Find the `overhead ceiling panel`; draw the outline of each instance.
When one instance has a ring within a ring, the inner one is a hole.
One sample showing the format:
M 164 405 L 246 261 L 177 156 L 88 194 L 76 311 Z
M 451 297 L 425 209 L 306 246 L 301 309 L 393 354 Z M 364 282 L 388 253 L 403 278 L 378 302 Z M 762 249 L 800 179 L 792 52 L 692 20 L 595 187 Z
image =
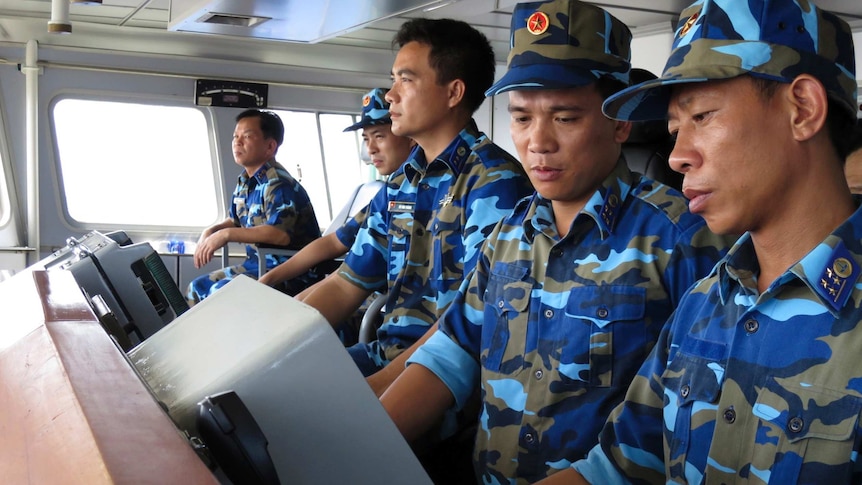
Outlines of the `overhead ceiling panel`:
M 314 43 L 349 32 L 381 19 L 430 7 L 447 2 L 442 0 L 240 0 L 172 0 L 170 16 L 169 30 L 177 31 L 218 34 L 306 43 Z

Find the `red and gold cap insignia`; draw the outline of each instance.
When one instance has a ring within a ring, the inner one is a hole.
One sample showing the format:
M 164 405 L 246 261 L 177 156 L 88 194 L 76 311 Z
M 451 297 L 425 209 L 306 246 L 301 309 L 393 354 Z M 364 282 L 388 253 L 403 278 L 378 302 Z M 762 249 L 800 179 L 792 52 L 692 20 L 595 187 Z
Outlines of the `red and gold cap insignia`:
M 371 98 L 369 95 L 365 95 L 362 100 L 362 105 L 363 107 L 367 107 L 371 102 Z
M 686 22 L 680 30 L 679 37 L 685 36 L 686 34 L 696 22 L 699 17 L 699 12 L 693 14 Z
M 537 11 L 530 15 L 526 22 L 526 26 L 529 32 L 534 35 L 540 35 L 546 32 L 549 26 L 549 17 L 545 13 Z

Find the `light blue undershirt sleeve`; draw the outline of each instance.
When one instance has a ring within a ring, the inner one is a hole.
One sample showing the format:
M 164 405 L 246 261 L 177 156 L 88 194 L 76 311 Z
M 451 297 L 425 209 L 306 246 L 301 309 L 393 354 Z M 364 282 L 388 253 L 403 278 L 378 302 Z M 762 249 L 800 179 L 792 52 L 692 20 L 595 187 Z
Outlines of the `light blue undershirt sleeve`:
M 579 472 L 590 484 L 612 485 L 626 485 L 631 483 L 626 478 L 622 476 L 609 460 L 602 449 L 600 444 L 596 444 L 588 453 L 587 457 L 572 464 L 572 468 Z
M 449 389 L 455 398 L 457 410 L 461 409 L 471 395 L 478 382 L 479 374 L 479 367 L 476 361 L 456 343 L 444 333 L 437 330 L 424 344 L 420 346 L 408 360 L 406 365 L 417 363 L 427 368 L 439 378 Z

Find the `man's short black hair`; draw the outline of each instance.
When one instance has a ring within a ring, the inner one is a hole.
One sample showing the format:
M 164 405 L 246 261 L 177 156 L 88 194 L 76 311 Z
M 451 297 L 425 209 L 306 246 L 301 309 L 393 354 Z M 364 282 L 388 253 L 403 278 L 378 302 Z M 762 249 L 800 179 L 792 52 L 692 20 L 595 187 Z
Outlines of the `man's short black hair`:
M 236 118 L 237 123 L 243 118 L 255 117 L 259 119 L 260 128 L 265 139 L 272 139 L 276 141 L 279 148 L 283 142 L 285 130 L 283 123 L 278 115 L 271 111 L 266 111 L 255 109 L 248 109 L 239 114 Z
M 451 19 L 431 19 L 417 18 L 405 22 L 393 38 L 393 47 L 402 47 L 406 44 L 414 41 L 430 46 L 429 63 L 437 74 L 437 82 L 441 85 L 460 78 L 465 84 L 464 103 L 471 113 L 476 111 L 485 99 L 484 93 L 494 82 L 495 65 L 494 52 L 486 36 L 465 22 Z

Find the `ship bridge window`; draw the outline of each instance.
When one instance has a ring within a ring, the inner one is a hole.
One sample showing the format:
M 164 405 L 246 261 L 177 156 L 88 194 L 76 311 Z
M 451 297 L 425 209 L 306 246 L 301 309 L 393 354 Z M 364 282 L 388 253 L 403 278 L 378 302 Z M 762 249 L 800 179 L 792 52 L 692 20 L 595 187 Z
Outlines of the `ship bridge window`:
M 182 228 L 207 226 L 217 220 L 220 201 L 209 127 L 205 115 L 198 108 L 70 98 L 63 98 L 54 103 L 52 111 L 61 195 L 66 215 L 73 225 L 92 227 L 117 225 L 126 228 L 137 226 L 173 226 Z
M 376 177 L 376 170 L 371 166 L 364 165 L 360 158 L 361 131 L 343 132 L 344 128 L 356 122 L 356 115 L 279 110 L 273 110 L 282 120 L 285 126 L 285 141 L 276 157 L 294 177 L 299 180 L 308 193 L 315 210 L 318 222 L 324 228 L 330 224 L 334 215 L 347 203 L 347 199 L 357 186 Z

